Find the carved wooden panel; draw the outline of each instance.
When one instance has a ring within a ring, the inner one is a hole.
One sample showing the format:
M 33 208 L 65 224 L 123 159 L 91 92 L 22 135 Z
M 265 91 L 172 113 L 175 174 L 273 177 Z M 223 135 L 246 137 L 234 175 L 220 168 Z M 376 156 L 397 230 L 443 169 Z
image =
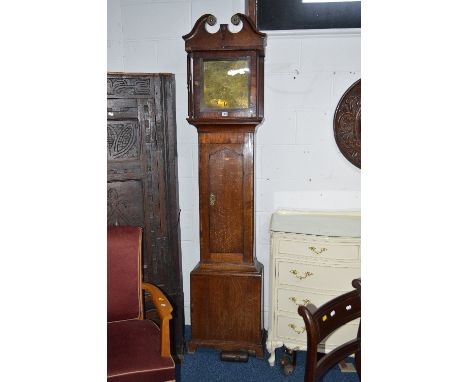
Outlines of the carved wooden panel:
M 108 156 L 108 160 L 123 159 L 139 159 L 140 149 L 140 130 L 138 121 L 113 121 L 107 123 L 107 136 Z
M 144 226 L 144 208 L 143 189 L 141 181 L 128 180 L 121 182 L 112 182 L 108 183 L 107 196 L 107 225 L 117 225 Z
M 357 167 L 361 169 L 361 80 L 359 79 L 346 91 L 340 100 L 336 109 L 334 119 L 334 129 L 335 139 L 338 146 L 343 155 L 353 164 Z
M 152 94 L 151 89 L 151 82 L 150 77 L 128 77 L 121 76 L 123 77 L 109 77 L 107 80 L 107 94 L 110 96 L 129 96 L 142 95 L 149 96 Z
M 215 145 L 211 145 L 211 148 L 208 161 L 209 183 L 209 243 L 210 252 L 215 253 L 243 253 L 243 227 L 241 223 L 243 218 L 243 164 L 242 145 Z M 237 225 L 232 223 L 237 221 Z

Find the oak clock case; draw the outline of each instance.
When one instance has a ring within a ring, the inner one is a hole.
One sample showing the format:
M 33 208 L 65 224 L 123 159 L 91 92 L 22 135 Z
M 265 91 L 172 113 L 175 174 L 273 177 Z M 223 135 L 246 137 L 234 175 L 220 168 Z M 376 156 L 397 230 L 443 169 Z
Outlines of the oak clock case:
M 191 32 L 184 36 L 187 59 L 189 106 L 188 122 L 197 128 L 199 147 L 200 261 L 191 273 L 191 313 L 192 339 L 189 343 L 189 352 L 193 352 L 199 346 L 215 347 L 219 350 L 242 350 L 263 357 L 263 321 L 262 313 L 263 295 L 263 265 L 257 261 L 254 251 L 254 141 L 256 128 L 263 121 L 263 62 L 267 35 L 257 31 L 251 20 L 246 15 L 236 14 L 230 20 L 235 25 L 242 23 L 242 29 L 235 33 L 230 31 L 227 24 L 222 24 L 216 33 L 207 32 L 206 24 L 215 25 L 217 20 L 211 15 L 204 15 L 195 24 Z

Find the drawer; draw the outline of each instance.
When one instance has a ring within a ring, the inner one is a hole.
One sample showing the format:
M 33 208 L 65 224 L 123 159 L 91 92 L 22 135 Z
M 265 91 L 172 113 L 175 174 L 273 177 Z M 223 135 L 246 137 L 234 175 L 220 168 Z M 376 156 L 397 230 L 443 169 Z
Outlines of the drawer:
M 342 293 L 316 293 L 309 291 L 299 291 L 288 289 L 279 288 L 277 295 L 277 310 L 286 312 L 297 313 L 297 310 L 300 305 L 305 305 L 312 304 L 318 308 L 322 305 L 341 294 Z M 353 288 L 350 283 L 349 290 L 352 290 Z
M 282 238 L 279 240 L 278 251 L 281 254 L 304 256 L 311 259 L 321 259 L 344 260 L 359 260 L 360 250 L 360 243 L 333 243 L 322 241 L 307 241 L 290 239 L 292 240 Z
M 304 321 L 301 316 L 297 315 L 297 317 L 291 317 L 279 314 L 278 317 L 277 336 L 282 339 L 291 340 L 306 344 L 307 339 Z M 356 338 L 360 319 L 356 319 L 341 327 L 324 339 L 320 344 L 327 349 L 332 349 L 346 342 Z
M 351 283 L 353 279 L 360 277 L 360 270 L 359 265 L 341 265 L 327 266 L 316 264 L 309 264 L 278 261 L 277 266 L 277 275 L 279 285 L 285 285 L 296 286 L 302 288 L 312 288 L 322 290 L 336 291 L 341 293 L 352 289 Z

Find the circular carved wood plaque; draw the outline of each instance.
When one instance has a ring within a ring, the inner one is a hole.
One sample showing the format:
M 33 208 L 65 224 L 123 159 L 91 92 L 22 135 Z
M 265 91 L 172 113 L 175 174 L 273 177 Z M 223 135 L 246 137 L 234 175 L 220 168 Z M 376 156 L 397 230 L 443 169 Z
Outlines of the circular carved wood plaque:
M 341 152 L 345 157 L 349 161 L 357 167 L 361 169 L 361 79 L 352 84 L 349 88 L 343 95 L 339 102 L 334 115 L 334 133 L 336 142 Z

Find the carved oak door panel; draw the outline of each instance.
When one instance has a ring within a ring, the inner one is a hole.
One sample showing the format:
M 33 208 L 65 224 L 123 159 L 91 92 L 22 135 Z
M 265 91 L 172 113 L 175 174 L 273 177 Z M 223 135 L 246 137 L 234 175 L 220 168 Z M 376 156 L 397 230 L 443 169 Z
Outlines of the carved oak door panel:
M 175 83 L 173 75 L 145 74 L 109 74 L 107 82 L 107 157 L 108 161 L 107 220 L 109 225 L 130 225 L 143 227 L 143 276 L 145 281 L 158 285 L 171 301 L 174 307 L 171 334 L 172 354 L 183 358 L 183 340 L 184 320 L 179 221 L 175 111 Z M 153 318 L 154 308 L 147 295 L 145 301 L 145 308 L 148 317 Z
M 157 254 L 152 247 L 156 245 L 158 237 L 162 236 L 161 227 L 163 217 L 154 202 L 159 200 L 164 203 L 164 196 L 158 188 L 153 186 L 158 184 L 158 164 L 154 157 L 157 150 L 155 139 L 151 139 L 151 131 L 155 129 L 154 122 L 155 105 L 153 100 L 149 98 L 140 98 L 136 99 L 108 99 L 107 145 L 108 153 L 108 208 L 107 219 L 109 225 L 132 225 L 151 228 L 144 231 L 143 256 L 143 271 L 144 279 L 153 282 L 158 278 L 158 284 L 165 284 L 160 275 L 157 274 Z M 154 197 L 148 198 L 148 194 Z
M 108 208 L 107 221 L 107 225 L 119 225 L 144 226 L 144 217 L 143 186 L 141 181 L 128 180 L 126 181 L 116 181 L 108 183 L 107 194 L 107 210 Z
M 132 119 L 116 120 L 108 119 L 107 126 L 107 137 L 108 163 L 109 169 L 113 175 L 108 183 L 107 198 L 107 225 L 119 225 L 144 226 L 144 192 L 143 190 L 144 186 L 141 179 L 135 180 L 126 180 L 123 176 L 127 170 L 127 163 L 132 163 L 139 178 L 141 155 L 141 131 L 140 124 L 137 118 L 136 100 L 129 100 L 134 102 L 125 101 L 120 100 L 119 105 L 115 105 L 115 102 L 110 102 L 110 110 L 120 110 L 115 112 L 120 118 L 122 116 L 120 112 L 124 107 L 127 112 L 125 117 L 135 117 Z

